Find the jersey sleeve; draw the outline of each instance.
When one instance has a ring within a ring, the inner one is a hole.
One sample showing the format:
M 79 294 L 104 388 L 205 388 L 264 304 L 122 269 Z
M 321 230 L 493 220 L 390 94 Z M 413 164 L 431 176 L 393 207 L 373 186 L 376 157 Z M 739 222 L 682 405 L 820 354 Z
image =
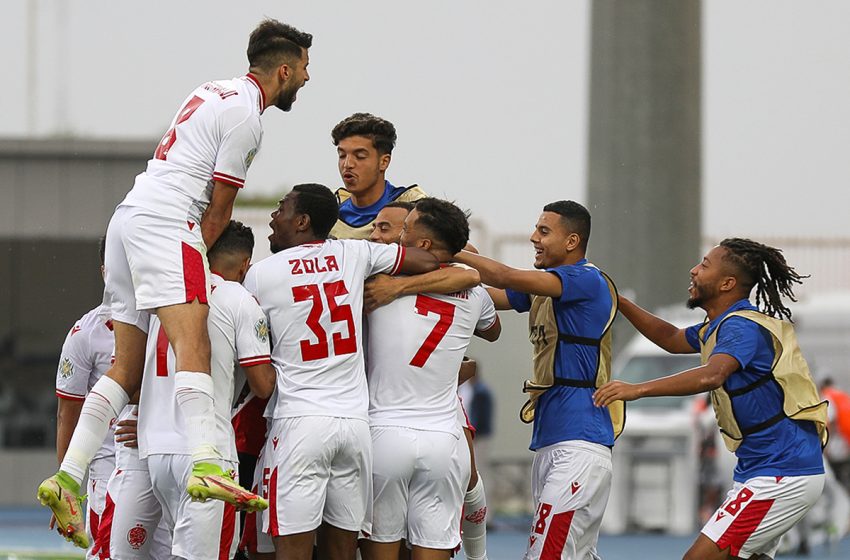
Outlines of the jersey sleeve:
M 704 323 L 702 323 L 685 328 L 685 336 L 687 341 L 692 348 L 696 351 L 700 351 L 699 331 L 702 327 Z
M 480 331 L 485 331 L 492 327 L 496 321 L 496 311 L 494 303 L 488 292 L 484 289 L 479 287 L 475 290 L 479 292 L 479 294 L 482 301 L 482 306 L 480 316 L 476 326 L 475 330 Z
M 380 273 L 386 273 L 393 275 L 398 273 L 404 261 L 405 255 L 405 251 L 404 247 L 394 243 L 386 245 L 367 241 L 362 241 L 366 246 L 369 253 L 369 265 L 366 276 L 370 276 Z
M 754 322 L 744 318 L 735 316 L 725 320 L 718 328 L 716 344 L 712 354 L 727 354 L 736 359 L 742 369 L 746 368 L 756 355 L 761 335 L 759 326 Z
M 212 180 L 222 182 L 239 188 L 243 188 L 248 169 L 261 145 L 262 131 L 259 119 L 253 113 L 246 116 L 236 109 L 231 109 L 223 114 L 225 133 L 217 154 Z
M 271 363 L 270 352 L 270 334 L 267 318 L 257 302 L 249 292 L 243 291 L 236 319 L 236 357 L 240 366 L 247 367 Z
M 505 291 L 509 303 L 514 310 L 520 312 L 528 312 L 531 307 L 531 302 L 530 297 L 527 293 L 520 292 L 507 288 Z
M 72 400 L 84 400 L 88 390 L 89 379 L 94 368 L 94 363 L 91 353 L 88 332 L 81 330 L 79 321 L 74 326 L 67 336 L 63 345 L 56 376 L 56 397 Z

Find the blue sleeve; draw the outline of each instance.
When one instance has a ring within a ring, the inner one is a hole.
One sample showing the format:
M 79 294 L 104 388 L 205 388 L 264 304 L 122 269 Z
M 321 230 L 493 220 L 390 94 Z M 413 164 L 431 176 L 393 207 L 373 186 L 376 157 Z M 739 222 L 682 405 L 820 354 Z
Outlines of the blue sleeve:
M 703 325 L 703 323 L 699 323 L 701 324 L 694 325 L 687 328 L 685 332 L 686 340 L 695 351 L 699 351 L 700 349 L 699 331 Z
M 510 289 L 506 289 L 505 291 L 510 304 L 513 309 L 519 312 L 529 312 L 531 305 L 530 295 Z
M 600 280 L 604 283 L 600 273 L 592 268 L 576 265 L 568 265 L 550 269 L 546 271 L 553 274 L 560 279 L 562 287 L 561 295 L 558 301 L 561 303 L 568 304 L 593 299 L 598 296 L 600 288 Z
M 712 354 L 727 354 L 736 359 L 742 369 L 746 368 L 755 356 L 762 338 L 760 334 L 759 327 L 755 322 L 741 317 L 731 317 L 718 326 L 717 342 Z

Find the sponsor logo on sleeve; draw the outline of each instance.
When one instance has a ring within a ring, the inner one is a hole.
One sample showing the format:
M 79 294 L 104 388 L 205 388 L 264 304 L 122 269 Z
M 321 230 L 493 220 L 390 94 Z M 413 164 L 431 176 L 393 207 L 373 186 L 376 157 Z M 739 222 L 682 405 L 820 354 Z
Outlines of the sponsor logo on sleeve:
M 69 358 L 65 357 L 60 361 L 58 372 L 60 376 L 64 379 L 70 378 L 74 373 L 74 367 L 72 363 Z
M 269 334 L 269 327 L 267 322 L 265 318 L 260 318 L 257 322 L 254 327 L 255 333 L 260 342 L 264 343 L 268 342 Z
M 250 167 L 257 153 L 257 149 L 256 148 L 252 148 L 248 153 L 245 160 L 245 166 L 246 170 Z

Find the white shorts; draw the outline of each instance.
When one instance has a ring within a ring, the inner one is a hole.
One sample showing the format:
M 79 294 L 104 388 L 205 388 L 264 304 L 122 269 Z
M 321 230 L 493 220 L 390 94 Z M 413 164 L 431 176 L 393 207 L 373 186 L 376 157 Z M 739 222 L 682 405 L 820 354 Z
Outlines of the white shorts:
M 701 532 L 723 549 L 730 548 L 730 555 L 745 559 L 755 554 L 761 554 L 774 557 L 779 545 L 780 537 L 805 515 L 821 495 L 826 475 L 821 475 L 779 477 L 773 476 L 755 477 L 743 483 L 735 482 L 725 501 L 716 511 L 703 528 Z
M 86 527 L 91 545 L 86 553 L 86 560 L 98 559 L 98 555 L 95 550 L 99 534 L 99 529 L 105 508 L 108 478 L 92 478 L 94 472 L 90 470 L 87 486 L 87 523 Z
M 460 526 L 464 497 L 470 474 L 470 456 L 465 438 L 459 435 L 398 427 L 379 426 L 371 428 L 374 454 L 373 471 L 374 497 L 372 531 L 369 539 L 376 542 L 395 542 L 405 538 L 413 546 L 437 549 L 454 549 L 460 542 Z
M 611 450 L 604 446 L 583 441 L 571 440 L 536 450 L 532 467 L 532 495 L 537 509 L 533 519 L 525 560 L 531 560 L 559 558 L 567 560 L 597 558 L 596 547 L 601 522 L 610 492 L 612 476 Z
M 458 394 L 458 404 L 457 409 L 458 423 L 461 428 L 471 431 L 473 438 L 476 431 L 470 420 L 463 404 L 462 398 Z
M 246 513 L 245 522 L 239 548 L 252 554 L 275 553 L 272 537 L 267 533 L 263 531 L 262 514 L 258 512 Z M 263 452 L 261 451 L 256 463 L 251 491 L 260 495 L 265 499 L 269 499 L 269 486 L 271 470 L 265 463 Z
M 190 455 L 175 455 L 153 454 L 148 456 L 148 461 L 154 493 L 162 506 L 164 524 L 173 535 L 172 548 L 172 555 L 191 560 L 206 560 L 212 558 L 232 558 L 236 552 L 239 539 L 237 532 L 235 507 L 219 500 L 209 500 L 205 502 L 192 501 L 185 488 L 192 471 L 192 460 Z M 224 462 L 223 469 L 236 469 L 236 463 Z
M 146 560 L 152 558 L 170 558 L 170 537 L 161 522 L 161 508 L 153 494 L 149 474 L 146 470 L 115 470 L 107 485 L 106 502 L 100 528 L 99 538 L 95 546 L 99 558 L 115 560 Z
M 314 530 L 324 522 L 343 530 L 371 532 L 372 478 L 372 459 L 371 436 L 367 422 L 356 419 L 319 416 L 273 419 L 263 454 L 271 471 L 269 477 L 269 508 L 263 513 L 263 531 L 273 536 L 284 536 Z
M 209 270 L 200 224 L 189 227 L 190 222 L 163 218 L 140 208 L 119 205 L 110 221 L 106 235 L 104 303 L 110 306 L 113 319 L 136 326 L 146 331 L 150 311 L 160 307 L 188 302 L 198 299 L 203 303 L 207 303 L 209 292 Z

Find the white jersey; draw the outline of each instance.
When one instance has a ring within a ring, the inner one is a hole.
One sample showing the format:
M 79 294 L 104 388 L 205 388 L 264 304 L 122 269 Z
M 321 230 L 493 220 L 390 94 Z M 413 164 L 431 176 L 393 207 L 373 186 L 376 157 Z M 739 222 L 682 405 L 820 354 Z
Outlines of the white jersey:
M 262 132 L 260 116 L 265 104 L 264 94 L 253 75 L 249 75 L 240 78 L 208 82 L 195 89 L 184 102 L 158 146 L 145 171 L 137 176 L 134 186 L 121 204 L 145 208 L 159 215 L 199 223 L 203 212 L 209 203 L 214 181 L 220 181 L 241 188 L 244 184 L 248 169 L 261 144 Z
M 109 307 L 101 305 L 82 316 L 70 330 L 63 345 L 56 377 L 56 397 L 70 400 L 83 401 L 98 379 L 110 369 L 113 360 L 114 344 L 114 336 Z M 92 461 L 114 456 L 113 429 L 111 425 L 108 434 Z
M 487 330 L 496 322 L 496 313 L 494 304 L 484 288 L 478 287 L 451 294 L 423 294 L 402 297 L 372 312 L 368 319 L 367 365 L 369 381 L 369 417 L 371 426 L 398 426 L 415 429 L 447 432 L 459 436 L 457 383 L 460 365 L 475 330 Z
M 148 471 L 147 462 L 141 459 L 138 448 L 128 447 L 122 443 L 115 442 L 115 468 L 122 471 Z M 116 423 L 126 420 L 138 420 L 138 405 L 131 405 L 127 404 L 116 419 Z
M 234 390 L 234 369 L 236 365 L 251 366 L 270 363 L 268 325 L 265 316 L 254 298 L 238 283 L 224 280 L 216 274 L 212 274 L 208 328 L 212 352 L 211 360 L 216 422 L 215 444 L 225 461 L 237 461 L 233 428 L 230 421 Z M 149 332 L 139 412 L 139 448 L 142 458 L 155 454 L 190 454 L 186 436 L 185 421 L 175 397 L 174 367 L 174 353 L 157 317 L 153 315 Z
M 277 394 L 274 398 L 272 417 L 277 419 L 304 416 L 330 416 L 368 420 L 368 396 L 362 347 L 363 284 L 366 278 L 380 272 L 397 273 L 403 262 L 405 249 L 395 244 L 383 245 L 361 240 L 329 240 L 323 242 L 307 243 L 280 252 L 253 265 L 245 281 L 246 288 L 256 295 L 269 320 L 272 339 L 272 361 L 277 373 Z

